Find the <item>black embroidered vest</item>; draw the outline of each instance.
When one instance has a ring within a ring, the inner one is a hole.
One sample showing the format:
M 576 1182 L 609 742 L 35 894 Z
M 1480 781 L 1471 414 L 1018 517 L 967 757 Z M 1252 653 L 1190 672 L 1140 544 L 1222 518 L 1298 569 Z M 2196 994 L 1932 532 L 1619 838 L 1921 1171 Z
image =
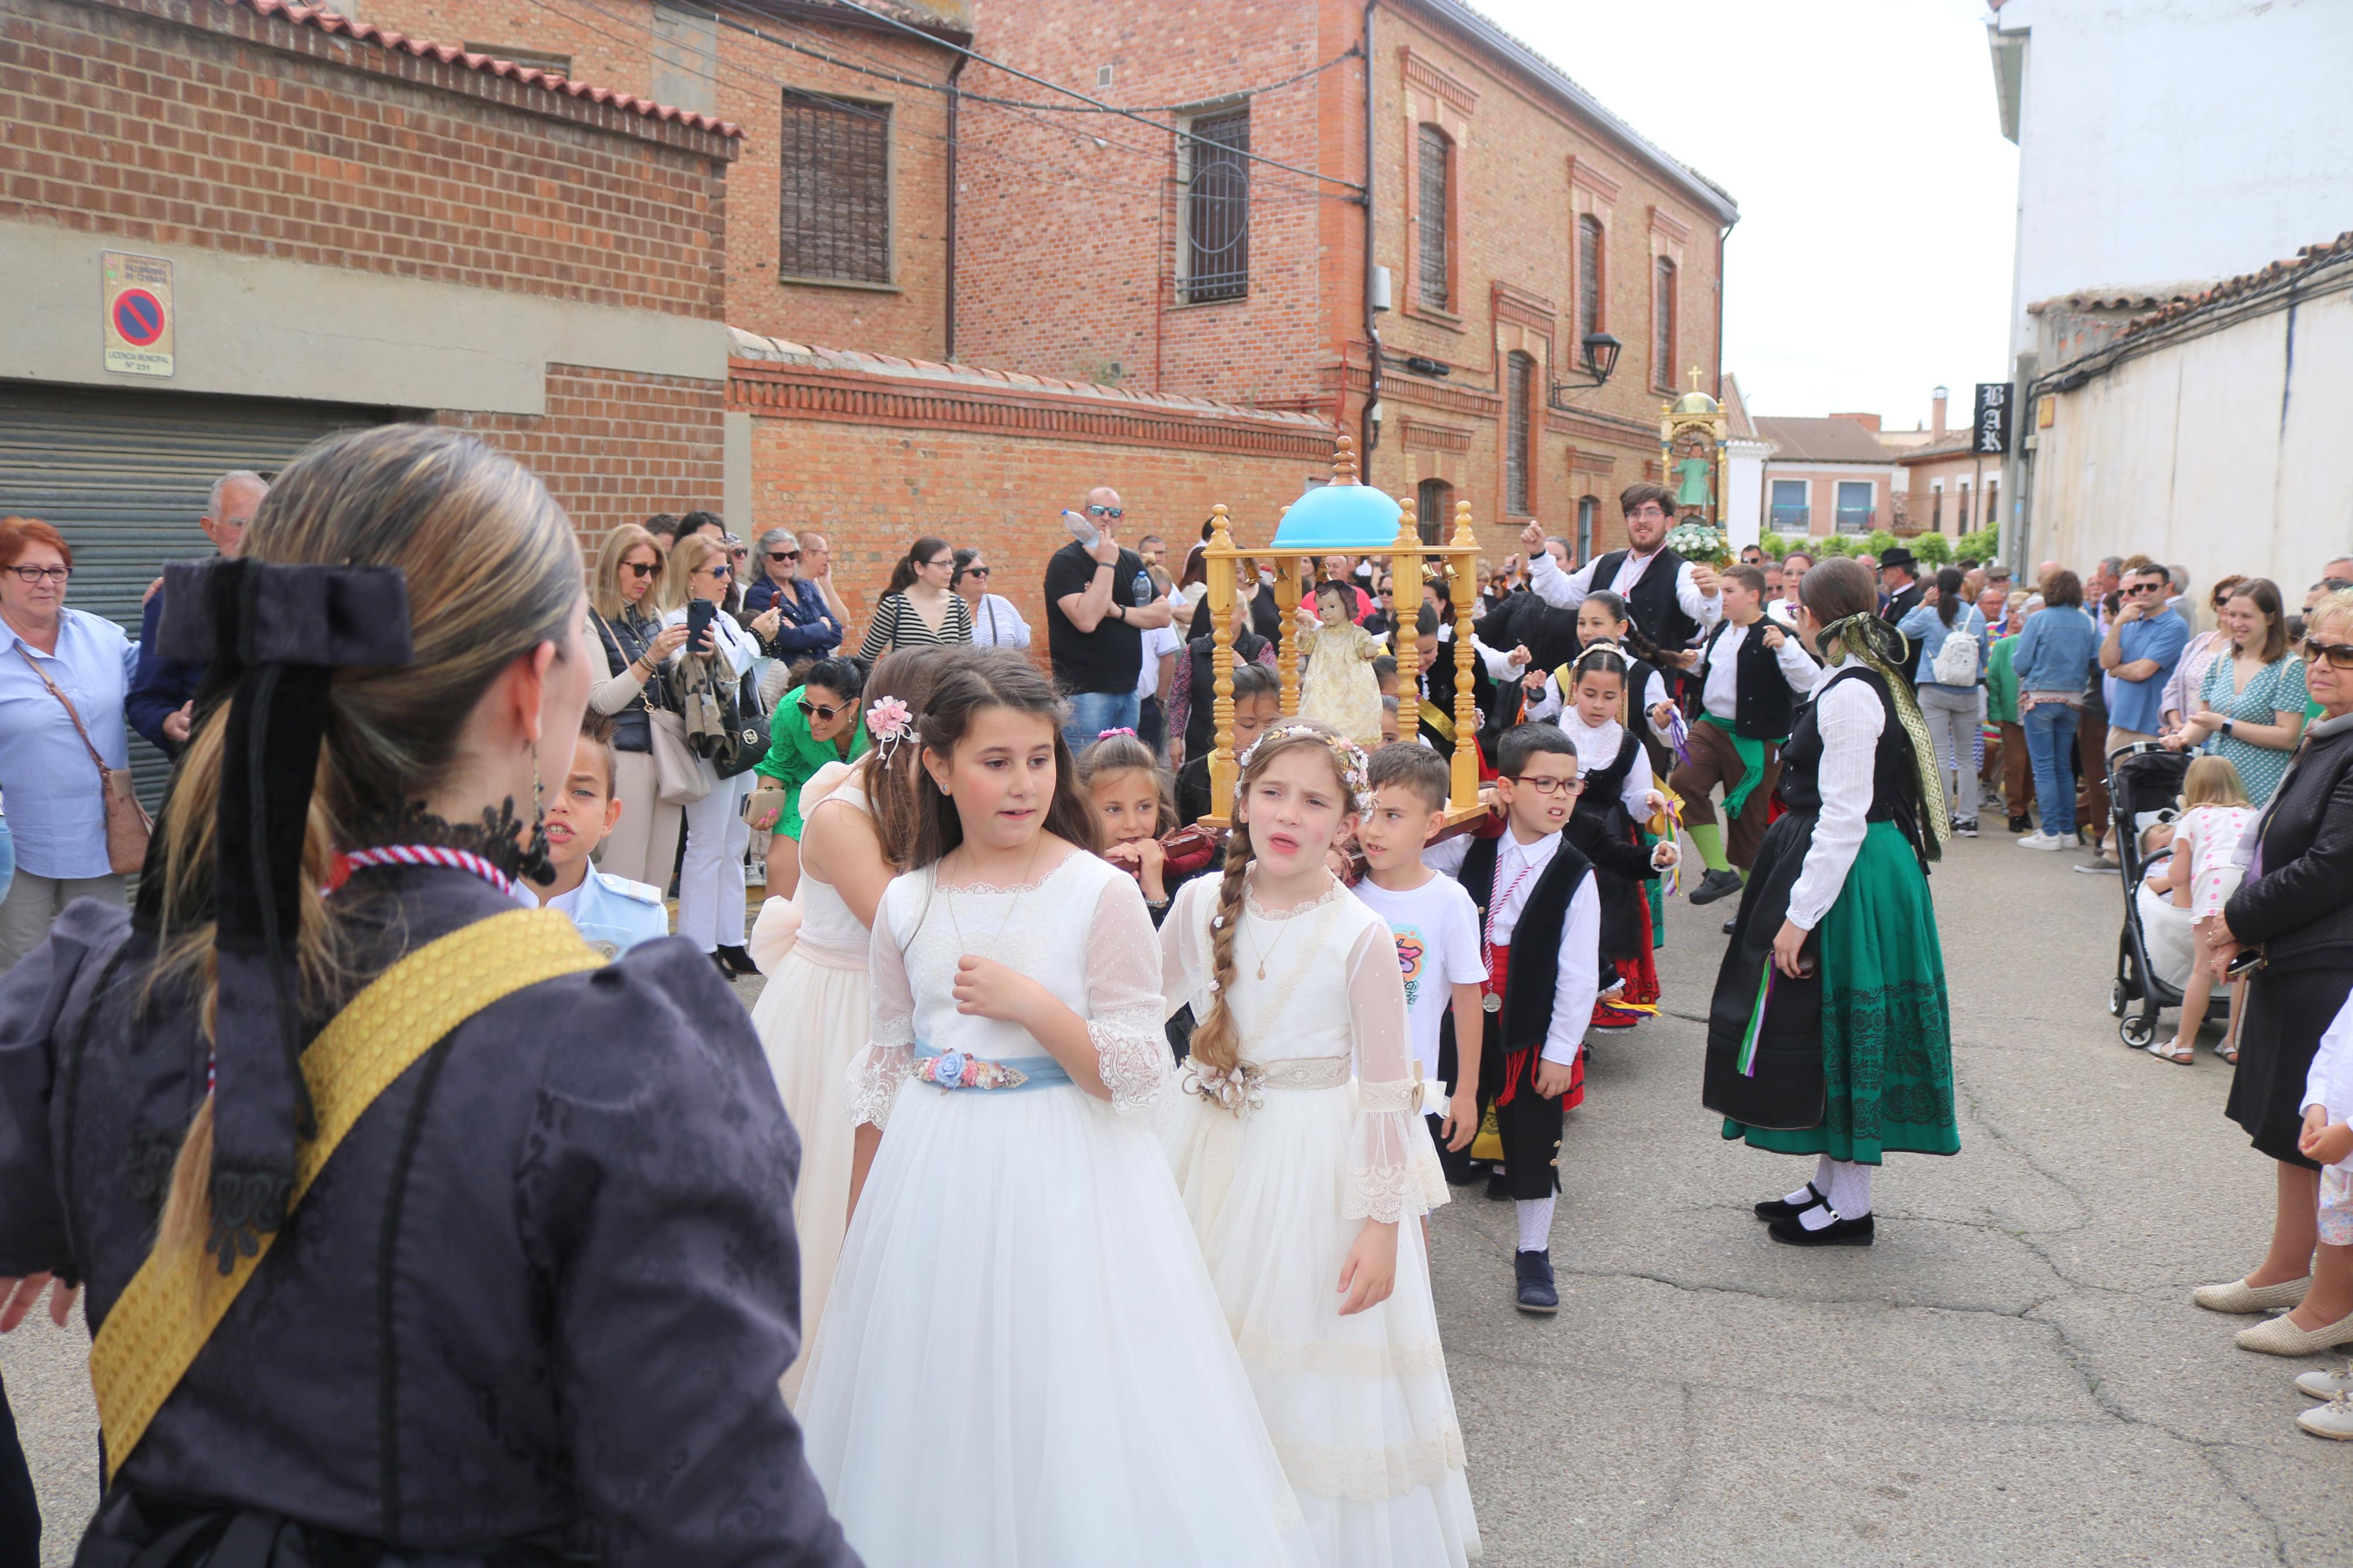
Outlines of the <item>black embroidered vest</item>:
M 1541 1044 L 1548 1034 L 1557 978 L 1560 945 L 1569 902 L 1592 866 L 1582 853 L 1564 840 L 1534 884 L 1514 931 L 1504 1005 L 1499 1019 L 1503 1051 L 1507 1054 Z M 1467 854 L 1458 879 L 1478 907 L 1481 930 L 1485 931 L 1495 882 L 1501 836 L 1476 841 Z

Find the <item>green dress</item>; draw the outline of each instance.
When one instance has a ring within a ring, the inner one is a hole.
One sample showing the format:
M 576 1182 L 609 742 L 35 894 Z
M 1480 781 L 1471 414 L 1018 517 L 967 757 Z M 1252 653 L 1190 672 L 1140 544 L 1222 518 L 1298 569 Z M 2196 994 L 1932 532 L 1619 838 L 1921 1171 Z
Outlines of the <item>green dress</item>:
M 755 766 L 755 773 L 780 782 L 786 788 L 786 802 L 772 832 L 798 841 L 803 829 L 798 800 L 801 787 L 828 762 L 854 760 L 869 750 L 869 741 L 861 712 L 846 751 L 836 742 L 818 742 L 811 736 L 808 721 L 797 706 L 807 689 L 804 686 L 787 692 L 776 710 L 771 727 L 771 745 L 765 756 Z

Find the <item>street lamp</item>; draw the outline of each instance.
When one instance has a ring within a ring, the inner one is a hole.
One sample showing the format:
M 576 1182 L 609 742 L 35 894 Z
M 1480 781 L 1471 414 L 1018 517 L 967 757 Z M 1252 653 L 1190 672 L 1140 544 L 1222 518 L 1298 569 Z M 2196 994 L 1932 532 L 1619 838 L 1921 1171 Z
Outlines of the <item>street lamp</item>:
M 1561 409 L 1569 408 L 1564 394 L 1573 390 L 1598 389 L 1608 382 L 1614 372 L 1622 346 L 1619 340 L 1607 332 L 1596 331 L 1584 336 L 1581 344 L 1583 372 L 1592 378 L 1589 382 L 1556 382 L 1551 385 L 1547 401 L 1549 406 Z

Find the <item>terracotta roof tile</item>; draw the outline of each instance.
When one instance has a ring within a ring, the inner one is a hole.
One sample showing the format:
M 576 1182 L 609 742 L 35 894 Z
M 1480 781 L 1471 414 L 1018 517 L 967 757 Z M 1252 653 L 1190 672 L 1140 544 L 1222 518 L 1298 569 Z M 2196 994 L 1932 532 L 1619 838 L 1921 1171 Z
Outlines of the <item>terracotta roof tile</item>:
M 731 122 L 570 79 L 557 73 L 406 35 L 357 21 L 324 7 L 290 3 L 287 0 L 216 0 L 332 34 L 343 34 L 357 41 L 427 58 L 654 119 L 733 138 L 742 136 L 741 128 Z
M 1835 417 L 1756 416 L 1754 421 L 1758 436 L 1778 446 L 1774 460 L 1783 462 L 1819 462 L 1892 464 L 1896 456 L 1883 447 L 1866 426 L 1852 419 Z
M 2263 269 L 2226 279 L 2198 294 L 2169 301 L 2152 312 L 2136 318 L 2118 334 L 2117 342 L 2200 310 L 2270 287 L 2303 269 L 2353 255 L 2353 230 L 2348 230 L 2328 242 L 2302 247 L 2295 257 L 2274 262 Z

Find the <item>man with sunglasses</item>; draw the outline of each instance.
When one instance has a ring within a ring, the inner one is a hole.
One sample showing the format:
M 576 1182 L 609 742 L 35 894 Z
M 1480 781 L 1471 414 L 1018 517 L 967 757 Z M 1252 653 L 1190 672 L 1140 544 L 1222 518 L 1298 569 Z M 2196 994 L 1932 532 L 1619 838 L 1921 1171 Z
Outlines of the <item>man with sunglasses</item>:
M 2109 755 L 2126 744 L 2157 741 L 2162 729 L 2162 700 L 2166 686 L 2190 637 L 2188 623 L 2167 605 L 2171 587 L 2169 575 L 2163 566 L 2136 559 L 2122 579 L 2120 609 L 2111 621 L 2098 653 L 2100 666 L 2115 681 L 2109 700 L 2105 751 Z
M 789 659 L 804 655 L 823 655 L 838 647 L 843 635 L 843 622 L 833 615 L 820 589 L 801 579 L 798 569 L 804 551 L 793 533 L 778 527 L 762 531 L 757 543 L 758 571 L 744 593 L 744 605 L 746 616 L 756 616 L 776 606 L 782 614 L 775 634 L 765 640 L 770 656 Z
M 1074 752 L 1113 728 L 1135 729 L 1140 707 L 1137 692 L 1142 669 L 1144 632 L 1170 624 L 1174 606 L 1155 593 L 1141 555 L 1119 546 L 1114 536 L 1124 511 L 1118 493 L 1106 486 L 1089 491 L 1083 513 L 1065 512 L 1062 520 L 1074 537 L 1049 560 L 1044 586 L 1050 659 L 1056 684 L 1070 699 L 1071 717 L 1063 730 Z

